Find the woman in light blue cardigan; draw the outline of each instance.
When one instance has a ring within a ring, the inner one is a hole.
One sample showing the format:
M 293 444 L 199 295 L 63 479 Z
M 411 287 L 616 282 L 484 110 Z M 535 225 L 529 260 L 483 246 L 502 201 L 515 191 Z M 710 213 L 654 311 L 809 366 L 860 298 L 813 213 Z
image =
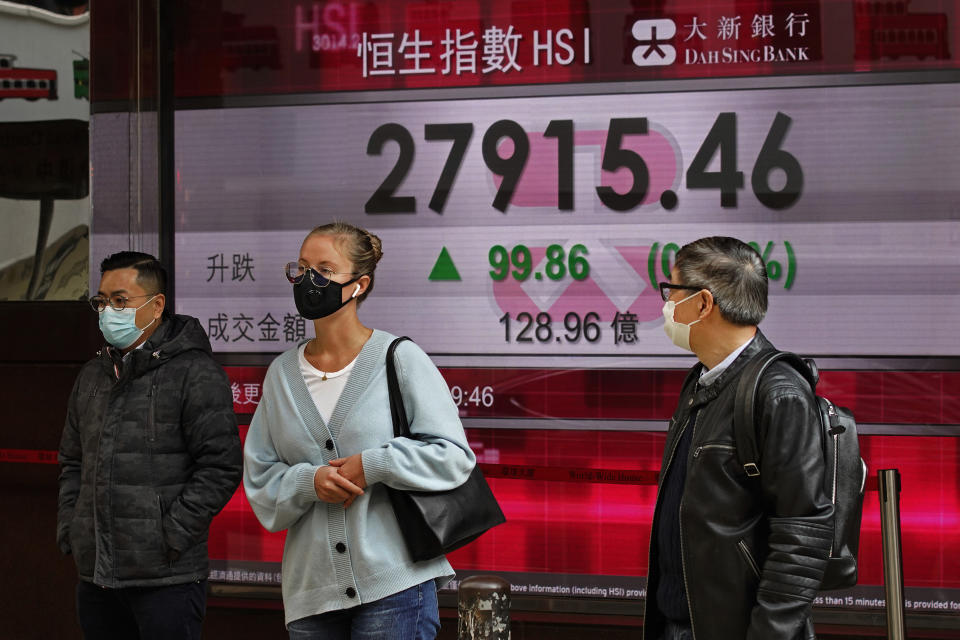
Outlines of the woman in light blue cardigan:
M 356 307 L 373 290 L 375 265 L 382 254 L 378 237 L 343 222 L 315 228 L 303 242 L 298 262 L 286 266 L 298 312 L 315 323 L 316 338 L 279 356 L 268 369 L 260 403 L 249 428 L 244 451 L 244 490 L 259 521 L 270 531 L 288 530 L 283 553 L 282 586 L 286 625 L 291 639 L 328 638 L 392 640 L 402 638 L 433 639 L 439 628 L 436 591 L 453 577 L 453 570 L 443 556 L 415 563 L 407 551 L 384 485 L 401 489 L 438 491 L 454 488 L 465 481 L 476 463 L 446 383 L 429 357 L 412 342 L 403 342 L 395 352 L 398 376 L 414 439 L 393 436 L 386 378 L 385 353 L 394 336 L 362 325 Z

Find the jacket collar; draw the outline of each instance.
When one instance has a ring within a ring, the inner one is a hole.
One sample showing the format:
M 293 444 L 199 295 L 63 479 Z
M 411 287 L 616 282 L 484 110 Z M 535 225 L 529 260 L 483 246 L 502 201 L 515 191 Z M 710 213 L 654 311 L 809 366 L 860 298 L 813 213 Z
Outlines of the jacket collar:
M 134 375 L 138 375 L 159 366 L 179 353 L 196 349 L 211 353 L 209 341 L 202 327 L 196 319 L 189 316 L 172 314 L 163 317 L 161 324 L 141 347 L 130 352 L 128 357 L 123 361 L 123 351 L 107 344 L 98 352 L 99 359 L 112 375 L 125 378 Z
M 706 404 L 718 397 L 725 387 L 738 378 L 747 363 L 760 353 L 774 348 L 758 328 L 755 336 L 751 342 L 717 379 L 707 386 L 699 389 L 694 397 L 694 407 Z M 703 363 L 698 363 L 694 369 L 697 380 L 703 369 Z

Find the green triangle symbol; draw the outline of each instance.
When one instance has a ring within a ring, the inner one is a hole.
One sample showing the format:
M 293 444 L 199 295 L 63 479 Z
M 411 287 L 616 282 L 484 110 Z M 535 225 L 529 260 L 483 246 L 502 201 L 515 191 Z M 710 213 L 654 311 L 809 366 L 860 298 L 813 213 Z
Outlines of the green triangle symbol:
M 461 277 L 445 245 L 441 251 L 428 278 L 431 281 L 460 281 Z

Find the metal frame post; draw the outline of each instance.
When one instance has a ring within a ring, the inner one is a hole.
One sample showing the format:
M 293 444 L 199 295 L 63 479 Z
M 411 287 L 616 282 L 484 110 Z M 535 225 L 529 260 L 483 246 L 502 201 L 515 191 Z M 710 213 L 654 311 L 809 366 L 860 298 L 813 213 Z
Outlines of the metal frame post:
M 881 506 L 881 525 L 888 636 L 889 640 L 905 640 L 903 583 L 901 538 L 900 503 L 901 480 L 898 469 L 885 469 L 879 471 L 879 495 Z

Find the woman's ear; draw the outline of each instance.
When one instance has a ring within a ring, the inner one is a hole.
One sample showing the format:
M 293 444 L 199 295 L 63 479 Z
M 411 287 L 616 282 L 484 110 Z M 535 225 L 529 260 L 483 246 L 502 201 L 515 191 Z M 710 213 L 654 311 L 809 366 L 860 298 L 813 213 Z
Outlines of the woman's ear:
M 369 287 L 370 281 L 370 276 L 365 274 L 359 278 L 357 285 L 361 289 L 353 295 L 357 297 L 362 296 L 366 292 Z

